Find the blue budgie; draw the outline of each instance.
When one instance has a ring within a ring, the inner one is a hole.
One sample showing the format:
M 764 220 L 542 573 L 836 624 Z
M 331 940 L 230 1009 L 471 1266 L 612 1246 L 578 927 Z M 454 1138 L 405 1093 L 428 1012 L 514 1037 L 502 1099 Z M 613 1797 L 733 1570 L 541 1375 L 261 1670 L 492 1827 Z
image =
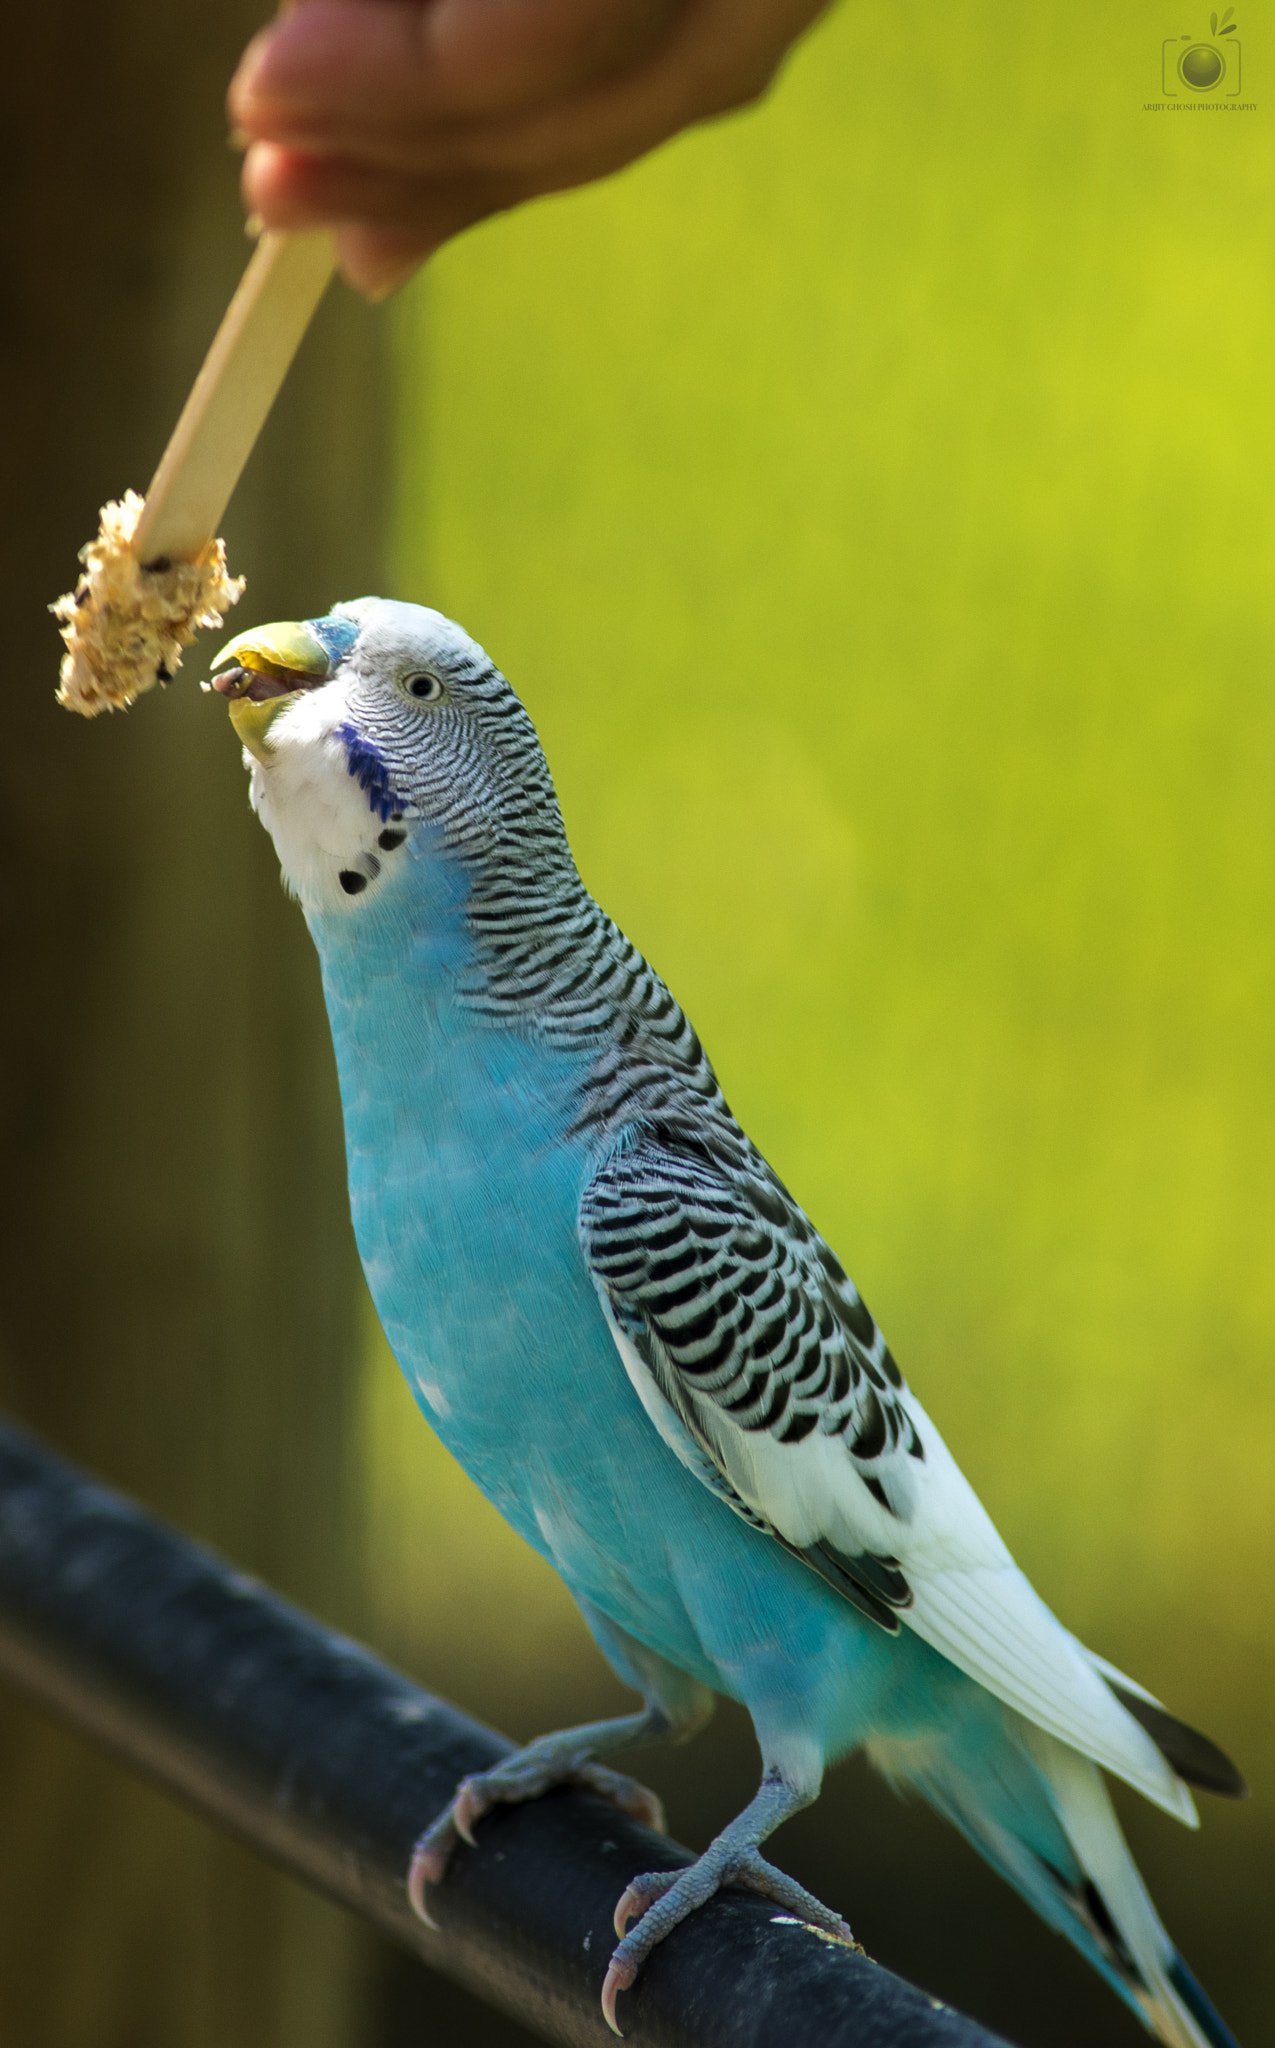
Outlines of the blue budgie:
M 403 1371 L 438 1434 L 514 1528 L 562 1574 L 611 1667 L 645 1702 L 631 1717 L 547 1736 L 465 1785 L 418 1846 L 409 1885 L 416 1905 L 490 1807 L 572 1781 L 655 1819 L 654 1797 L 610 1766 L 630 1746 L 697 1731 L 723 1693 L 751 1714 L 763 1761 L 758 1794 L 689 1870 L 635 1875 L 615 1910 L 618 1936 L 602 1996 L 608 2022 L 654 1946 L 723 1884 L 747 1886 L 834 1936 L 849 1928 L 761 1854 L 774 1828 L 817 1797 L 825 1765 L 860 1747 L 893 1784 L 918 1790 L 1096 1967 L 1168 2048 L 1235 2048 L 1159 1922 L 1114 1819 L 1103 1770 L 1192 1825 L 1191 1784 L 1238 1797 L 1244 1784 L 1223 1754 L 1065 1630 L 1027 1583 L 912 1392 L 844 1268 L 733 1118 L 694 1031 L 668 989 L 582 886 L 535 729 L 512 689 L 475 642 L 434 610 L 366 598 L 309 623 L 269 626 L 234 639 L 216 665 L 251 772 L 251 795 L 319 951 L 343 1100 L 354 1227 L 374 1302 Z

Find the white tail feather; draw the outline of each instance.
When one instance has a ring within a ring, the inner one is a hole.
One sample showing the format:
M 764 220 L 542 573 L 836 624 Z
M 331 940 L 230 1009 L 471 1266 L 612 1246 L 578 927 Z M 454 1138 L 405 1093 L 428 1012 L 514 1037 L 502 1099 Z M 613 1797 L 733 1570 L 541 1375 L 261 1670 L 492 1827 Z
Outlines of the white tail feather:
M 1105 1785 L 1096 1767 L 1073 1749 L 1024 1720 L 1021 1735 L 1051 1788 L 1056 1809 L 1083 1869 L 1091 1879 L 1147 1989 L 1130 1986 L 1149 2027 L 1166 2048 L 1213 2048 L 1176 1992 L 1168 1974 L 1175 1957 L 1174 1947 L 1163 1927 L 1124 1840 Z

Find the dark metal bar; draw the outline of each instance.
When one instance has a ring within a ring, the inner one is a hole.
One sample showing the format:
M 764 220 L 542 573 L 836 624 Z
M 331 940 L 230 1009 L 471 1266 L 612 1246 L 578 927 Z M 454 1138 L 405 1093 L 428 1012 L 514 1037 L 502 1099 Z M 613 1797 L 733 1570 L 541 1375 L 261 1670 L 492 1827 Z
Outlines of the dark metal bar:
M 0 1424 L 0 1676 L 265 1854 L 555 2043 L 600 2047 L 611 2040 L 598 2009 L 615 1901 L 637 1871 L 682 1866 L 691 1855 L 591 1796 L 568 1791 L 487 1817 L 476 1850 L 461 1849 L 445 1884 L 430 1893 L 440 1931 L 433 1933 L 411 1915 L 403 1885 L 412 1842 L 465 1775 L 505 1753 L 509 1745 L 111 1491 L 91 1481 L 19 1432 Z M 629 2039 L 666 2048 L 995 2048 L 993 2035 L 846 1948 L 786 1921 L 761 1899 L 730 1891 L 697 1914 L 658 1950 L 620 2008 Z

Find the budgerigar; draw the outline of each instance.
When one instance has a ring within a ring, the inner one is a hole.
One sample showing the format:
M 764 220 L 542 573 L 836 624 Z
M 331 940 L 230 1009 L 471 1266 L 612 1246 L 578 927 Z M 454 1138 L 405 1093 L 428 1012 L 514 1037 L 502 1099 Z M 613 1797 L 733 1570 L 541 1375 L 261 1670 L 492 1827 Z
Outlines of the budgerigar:
M 1170 2048 L 1235 2048 L 1159 1922 L 1113 1817 L 1103 1770 L 1191 1824 L 1191 1784 L 1237 1796 L 1244 1786 L 1227 1758 L 1067 1632 L 1030 1588 L 920 1405 L 841 1263 L 734 1120 L 691 1025 L 658 976 L 589 895 L 577 874 L 537 733 L 512 689 L 473 640 L 436 611 L 366 598 L 305 624 L 271 625 L 233 640 L 217 663 L 251 773 L 251 795 L 319 951 L 343 1098 L 353 1219 L 368 1282 L 388 1339 L 432 1426 L 511 1525 L 562 1574 L 610 1665 L 646 1702 L 628 1718 L 546 1737 L 464 1786 L 418 1847 L 410 1884 L 416 1903 L 494 1802 L 526 1800 L 560 1781 L 588 1784 L 642 1814 L 653 1799 L 603 1761 L 642 1741 L 694 1732 L 720 1692 L 744 1703 L 756 1728 L 763 1768 L 759 1793 L 689 1870 L 635 1876 L 621 1900 L 603 1998 L 607 2020 L 654 1946 L 725 1883 L 752 1888 L 829 1933 L 849 1935 L 843 1921 L 763 1858 L 760 1845 L 783 1820 L 816 1798 L 826 1764 L 860 1747 L 895 1785 L 916 1787 L 1107 1979 Z

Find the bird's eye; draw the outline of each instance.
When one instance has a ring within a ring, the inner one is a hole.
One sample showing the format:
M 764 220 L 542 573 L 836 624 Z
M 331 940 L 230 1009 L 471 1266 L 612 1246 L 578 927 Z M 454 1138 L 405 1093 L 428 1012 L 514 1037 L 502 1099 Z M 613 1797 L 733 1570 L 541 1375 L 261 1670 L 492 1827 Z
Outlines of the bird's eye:
M 442 694 L 442 684 L 436 676 L 422 671 L 404 678 L 404 687 L 413 698 L 426 703 L 438 701 Z

